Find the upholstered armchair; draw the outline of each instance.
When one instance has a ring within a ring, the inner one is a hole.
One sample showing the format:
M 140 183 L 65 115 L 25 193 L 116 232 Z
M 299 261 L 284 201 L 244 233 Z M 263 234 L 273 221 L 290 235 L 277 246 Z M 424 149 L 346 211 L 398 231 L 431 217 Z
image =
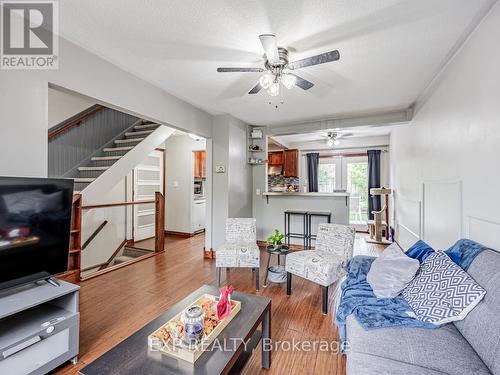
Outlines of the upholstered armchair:
M 225 243 L 216 250 L 216 281 L 217 287 L 220 287 L 221 272 L 222 268 L 251 268 L 255 271 L 256 283 L 256 290 L 259 290 L 260 251 L 256 241 L 256 219 L 252 218 L 227 218 L 226 225 Z
M 355 238 L 355 229 L 347 226 L 335 224 L 319 224 L 317 238 L 314 250 L 308 250 L 293 252 L 286 256 L 287 288 L 287 295 L 291 295 L 292 275 L 301 277 L 321 285 L 322 289 L 322 312 L 327 315 L 328 309 L 328 287 L 345 274 L 344 267 L 348 261 L 352 258 Z

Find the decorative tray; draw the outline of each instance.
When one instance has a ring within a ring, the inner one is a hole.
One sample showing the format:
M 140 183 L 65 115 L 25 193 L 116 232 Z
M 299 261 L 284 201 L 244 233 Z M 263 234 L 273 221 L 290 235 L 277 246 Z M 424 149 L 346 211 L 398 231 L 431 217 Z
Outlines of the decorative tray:
M 156 350 L 175 358 L 184 360 L 193 363 L 197 360 L 241 309 L 241 302 L 233 300 L 231 300 L 231 313 L 221 320 L 217 319 L 216 306 L 220 298 L 206 293 L 190 304 L 182 311 L 164 324 L 154 332 L 148 336 L 148 345 L 151 350 Z M 189 345 L 182 340 L 183 336 L 183 329 L 184 325 L 180 319 L 185 310 L 196 305 L 201 306 L 205 314 L 204 323 L 204 331 L 203 336 L 199 343 L 195 345 Z M 174 333 L 180 332 L 179 337 L 173 337 Z

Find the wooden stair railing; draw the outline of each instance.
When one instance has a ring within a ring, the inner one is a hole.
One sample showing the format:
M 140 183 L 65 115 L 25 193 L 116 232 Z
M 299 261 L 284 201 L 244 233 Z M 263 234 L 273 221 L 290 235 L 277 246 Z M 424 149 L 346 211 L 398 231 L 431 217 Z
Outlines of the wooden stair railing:
M 159 252 L 164 251 L 165 233 L 165 200 L 163 195 L 159 192 L 155 192 L 155 252 Z
M 109 222 L 106 220 L 104 220 L 98 227 L 89 237 L 82 246 L 82 252 L 88 246 L 99 233 L 107 224 Z
M 165 239 L 164 235 L 165 221 L 165 199 L 162 193 L 156 191 L 154 200 L 123 202 L 88 205 L 81 205 L 81 194 L 75 194 L 73 209 L 73 217 L 77 218 L 78 230 L 72 231 L 72 240 L 70 246 L 70 258 L 72 254 L 78 254 L 78 261 L 67 263 L 72 266 L 71 271 L 78 274 L 78 281 L 80 281 L 81 266 L 81 215 L 83 210 L 89 210 L 101 208 L 124 206 L 129 206 L 145 204 L 155 204 L 155 250 L 153 254 L 157 254 L 164 251 Z M 103 273 L 110 270 L 102 266 L 108 266 L 111 261 L 85 268 L 86 271 L 95 268 L 100 269 L 91 276 Z M 93 234 L 85 243 L 88 247 L 88 242 L 92 240 L 105 225 L 105 220 Z M 126 243 L 125 239 L 114 255 L 119 251 Z M 74 252 L 76 248 L 79 252 Z M 75 206 L 76 201 L 79 205 Z M 120 266 L 127 265 L 122 263 Z M 69 273 L 70 267 L 67 268 Z
M 49 141 L 53 138 L 75 126 L 79 125 L 85 120 L 91 117 L 97 113 L 101 111 L 106 107 L 100 105 L 96 105 L 95 108 L 91 107 L 85 111 L 82 112 L 82 115 L 74 119 L 72 119 L 67 123 L 65 125 L 63 121 L 60 126 L 56 125 L 57 128 L 48 134 L 48 139 Z
M 82 219 L 81 221 L 82 213 L 82 198 L 81 194 L 73 194 L 72 211 L 70 231 L 70 239 L 68 259 L 68 270 L 62 274 L 58 275 L 58 278 L 71 282 L 78 283 L 80 280 L 81 256 L 81 229 Z
M 123 240 L 122 242 L 112 254 L 108 259 L 107 261 L 102 264 L 101 265 L 98 270 L 99 271 L 101 271 L 109 267 L 115 258 L 118 254 L 123 248 L 126 245 L 127 241 L 128 240 Z

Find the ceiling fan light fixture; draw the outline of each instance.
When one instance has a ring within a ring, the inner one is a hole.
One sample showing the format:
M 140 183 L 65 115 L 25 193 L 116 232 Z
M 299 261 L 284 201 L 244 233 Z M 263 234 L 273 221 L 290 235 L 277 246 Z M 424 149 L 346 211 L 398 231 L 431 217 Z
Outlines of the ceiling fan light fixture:
M 230 72 L 238 72 L 263 73 L 256 84 L 248 91 L 248 94 L 254 95 L 259 93 L 262 89 L 267 90 L 267 94 L 273 97 L 281 95 L 280 103 L 283 103 L 284 87 L 290 90 L 295 86 L 305 91 L 311 89 L 315 84 L 301 77 L 297 70 L 308 67 L 336 61 L 340 59 L 340 54 L 338 50 L 334 50 L 293 61 L 289 57 L 289 52 L 287 48 L 278 46 L 276 34 L 260 34 L 259 37 L 264 53 L 264 63 L 262 67 L 218 67 L 216 71 L 221 73 Z
M 279 82 L 273 82 L 269 87 L 267 90 L 267 91 L 269 95 L 274 97 L 279 95 L 280 91 L 280 86 Z
M 337 139 L 336 139 L 333 141 L 333 145 L 338 146 L 340 143 L 341 142 Z
M 274 76 L 271 74 L 268 73 L 263 75 L 259 78 L 259 82 L 262 87 L 262 88 L 267 89 L 272 85 L 274 80 Z
M 281 81 L 283 84 L 287 89 L 291 89 L 295 86 L 296 82 L 296 76 L 289 74 L 283 74 L 281 80 Z
M 327 141 L 327 145 L 330 147 L 332 147 L 334 144 L 334 140 L 331 138 L 330 137 Z

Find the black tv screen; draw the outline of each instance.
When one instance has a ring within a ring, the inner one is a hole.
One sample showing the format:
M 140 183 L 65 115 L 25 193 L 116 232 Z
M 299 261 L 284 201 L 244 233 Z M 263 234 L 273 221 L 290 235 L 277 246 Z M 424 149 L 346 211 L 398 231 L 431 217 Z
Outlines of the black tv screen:
M 17 285 L 49 277 L 51 275 L 67 271 L 73 188 L 73 180 L 67 179 L 0 177 L 0 289 L 8 288 Z

